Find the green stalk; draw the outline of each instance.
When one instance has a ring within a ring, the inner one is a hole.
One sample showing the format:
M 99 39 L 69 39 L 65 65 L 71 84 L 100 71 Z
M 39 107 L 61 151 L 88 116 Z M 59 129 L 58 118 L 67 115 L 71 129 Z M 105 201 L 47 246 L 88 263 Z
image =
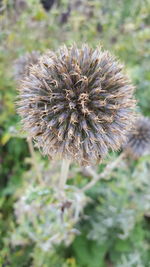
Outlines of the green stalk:
M 60 189 L 63 190 L 65 186 L 68 176 L 69 169 L 70 163 L 71 161 L 67 159 L 63 159 L 61 169 L 60 179 L 59 186 Z

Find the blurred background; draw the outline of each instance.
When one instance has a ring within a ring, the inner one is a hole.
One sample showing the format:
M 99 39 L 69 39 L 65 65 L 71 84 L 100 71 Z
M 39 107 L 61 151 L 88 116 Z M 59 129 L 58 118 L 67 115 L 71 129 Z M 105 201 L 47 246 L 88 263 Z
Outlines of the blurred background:
M 63 223 L 62 223 L 57 193 L 57 188 L 53 187 L 53 182 L 59 174 L 60 162 L 56 163 L 42 157 L 38 151 L 33 149 L 32 142 L 26 141 L 25 134 L 21 132 L 20 120 L 16 112 L 15 104 L 17 95 L 18 81 L 31 52 L 41 54 L 48 49 L 56 50 L 62 44 L 71 45 L 74 41 L 79 45 L 86 42 L 95 47 L 100 44 L 118 57 L 125 65 L 126 70 L 136 88 L 136 97 L 138 101 L 137 111 L 148 118 L 150 114 L 150 0 L 144 0 L 86 0 L 27 0 L 0 0 L 0 266 L 5 267 L 56 267 L 150 267 L 150 156 L 143 156 L 136 160 L 127 158 L 121 161 L 120 165 L 107 178 L 102 180 L 85 194 L 83 194 L 77 190 L 91 180 L 91 176 L 74 164 L 71 168 L 69 173 L 68 188 L 66 194 L 69 200 L 61 209 L 63 213 Z M 109 160 L 115 159 L 119 154 L 112 152 L 103 163 L 97 167 L 96 171 L 101 172 Z

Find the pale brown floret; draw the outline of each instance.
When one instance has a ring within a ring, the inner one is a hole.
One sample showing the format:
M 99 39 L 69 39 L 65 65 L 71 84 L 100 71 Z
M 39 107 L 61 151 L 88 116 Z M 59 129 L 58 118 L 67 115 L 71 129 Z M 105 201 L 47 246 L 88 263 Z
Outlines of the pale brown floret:
M 88 45 L 84 45 L 79 49 L 74 45 L 69 48 L 65 46 L 61 47 L 56 53 L 50 51 L 40 58 L 39 63 L 30 69 L 30 75 L 23 80 L 19 92 L 18 111 L 22 118 L 24 128 L 36 142 L 39 148 L 42 148 L 43 153 L 52 156 L 59 155 L 60 157 L 72 159 L 82 164 L 88 165 L 100 161 L 107 153 L 109 149 L 115 150 L 119 148 L 125 140 L 127 132 L 131 126 L 134 117 L 133 108 L 135 104 L 133 97 L 133 93 L 134 89 L 129 80 L 123 71 L 123 67 L 110 53 L 103 51 L 99 48 L 93 50 Z

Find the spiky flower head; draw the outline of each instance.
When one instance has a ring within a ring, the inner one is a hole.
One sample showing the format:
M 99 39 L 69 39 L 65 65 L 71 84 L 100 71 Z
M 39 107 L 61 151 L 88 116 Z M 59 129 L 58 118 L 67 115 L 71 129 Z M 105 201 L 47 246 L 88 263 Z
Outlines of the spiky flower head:
M 38 51 L 33 51 L 30 53 L 28 52 L 23 55 L 22 55 L 15 61 L 14 66 L 14 74 L 15 80 L 20 81 L 18 80 L 22 80 L 25 76 L 28 76 L 30 72 L 30 68 L 33 64 L 37 64 L 38 62 L 38 60 L 40 56 L 40 52 Z
M 142 156 L 148 154 L 150 154 L 150 119 L 146 117 L 142 117 L 138 118 L 134 125 L 134 126 L 131 130 L 131 131 L 128 135 L 127 144 L 126 142 L 125 149 L 129 155 L 130 155 L 135 159 L 137 159 Z
M 133 117 L 133 107 L 135 103 L 133 96 L 134 89 L 126 75 L 123 72 L 123 66 L 109 53 L 98 48 L 94 50 L 87 45 L 84 45 L 79 49 L 74 45 L 69 48 L 65 46 L 61 47 L 56 53 L 50 51 L 40 58 L 39 64 L 33 66 L 30 70 L 30 76 L 23 80 L 19 91 L 20 95 L 19 106 L 18 110 L 23 122 L 24 128 L 36 142 L 39 148 L 42 148 L 44 154 L 50 155 L 52 157 L 58 155 L 64 158 L 72 159 L 77 161 L 81 164 L 89 165 L 98 161 L 106 155 L 109 149 L 115 150 L 119 148 L 122 143 L 125 139 L 126 134 L 130 127 Z

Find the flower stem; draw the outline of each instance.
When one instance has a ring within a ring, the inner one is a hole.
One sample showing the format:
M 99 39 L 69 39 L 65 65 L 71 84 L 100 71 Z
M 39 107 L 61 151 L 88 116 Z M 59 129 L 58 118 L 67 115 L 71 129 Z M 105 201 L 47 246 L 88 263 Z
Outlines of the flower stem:
M 71 161 L 67 159 L 63 159 L 61 169 L 60 179 L 59 186 L 60 189 L 63 190 L 65 186 L 68 176 L 68 174 L 70 163 Z
M 40 172 L 38 164 L 36 160 L 36 157 L 33 145 L 32 140 L 31 138 L 27 138 L 27 141 L 30 153 L 32 159 L 32 163 L 34 167 L 36 174 L 36 175 L 38 179 L 39 183 L 42 183 L 41 172 Z
M 95 172 L 91 167 L 86 167 L 88 168 L 88 172 L 90 173 L 93 178 L 89 183 L 82 188 L 83 193 L 84 192 L 88 190 L 96 184 L 99 180 L 104 178 L 109 175 L 114 168 L 117 167 L 117 166 L 121 160 L 125 157 L 125 152 L 121 153 L 117 158 L 117 159 L 107 165 L 104 170 L 100 175 Z

